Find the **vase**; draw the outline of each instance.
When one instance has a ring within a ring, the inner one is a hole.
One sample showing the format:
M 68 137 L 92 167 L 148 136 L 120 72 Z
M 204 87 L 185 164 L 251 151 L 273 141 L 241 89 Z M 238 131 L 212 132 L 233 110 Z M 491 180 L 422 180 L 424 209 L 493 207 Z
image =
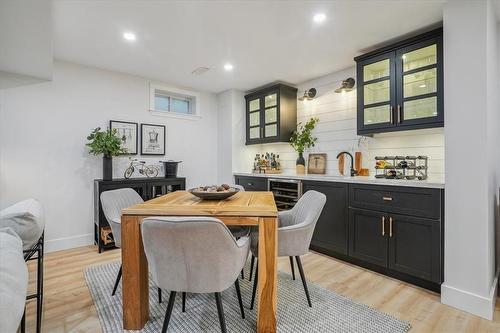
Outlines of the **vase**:
M 112 180 L 113 176 L 112 175 L 112 156 L 107 155 L 103 155 L 103 180 Z
M 296 173 L 299 174 L 305 174 L 305 160 L 302 152 L 299 152 L 299 155 L 296 161 Z

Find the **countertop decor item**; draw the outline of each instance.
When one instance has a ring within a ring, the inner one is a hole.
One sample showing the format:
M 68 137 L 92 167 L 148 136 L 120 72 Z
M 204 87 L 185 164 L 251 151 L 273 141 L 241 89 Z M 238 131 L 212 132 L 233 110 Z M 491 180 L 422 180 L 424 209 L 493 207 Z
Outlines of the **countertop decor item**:
M 155 177 L 159 174 L 159 170 L 156 166 L 150 165 L 146 165 L 146 161 L 140 161 L 136 159 L 129 158 L 130 162 L 130 164 L 127 168 L 124 173 L 124 177 L 125 179 L 129 179 L 137 168 L 137 170 L 139 174 L 144 175 L 148 177 Z
M 136 155 L 138 152 L 138 123 L 121 121 L 110 120 L 110 129 L 116 129 L 118 136 L 122 142 L 121 146 L 127 150 L 126 154 L 131 155 Z
M 297 151 L 299 155 L 296 161 L 296 172 L 299 174 L 305 174 L 305 160 L 303 156 L 304 150 L 315 146 L 317 138 L 312 136 L 312 131 L 315 127 L 319 119 L 317 118 L 310 118 L 305 124 L 299 123 L 296 129 L 293 133 L 290 139 L 290 145 Z
M 106 131 L 102 131 L 100 127 L 96 127 L 87 137 L 88 142 L 86 145 L 89 149 L 89 153 L 95 155 L 103 155 L 103 180 L 112 180 L 112 156 L 116 156 L 127 153 L 126 149 L 122 147 L 122 140 L 118 136 L 116 129 L 107 129 Z
M 252 172 L 255 173 L 259 173 L 278 174 L 282 172 L 281 167 L 280 156 L 273 153 L 266 153 L 264 154 L 256 154 L 254 161 Z
M 376 173 L 375 178 L 395 179 L 418 180 L 426 180 L 428 176 L 428 156 L 375 156 L 376 163 L 375 167 Z
M 240 190 L 236 188 L 231 187 L 227 184 L 220 185 L 202 186 L 195 188 L 187 190 L 192 194 L 204 200 L 223 200 L 228 198 L 236 194 Z
M 175 178 L 177 177 L 178 165 L 180 163 L 182 163 L 182 161 L 177 161 L 169 160 L 167 161 L 159 161 L 159 162 L 164 164 L 165 174 L 165 178 Z
M 308 157 L 308 173 L 311 174 L 326 174 L 327 154 L 323 153 L 322 153 L 310 153 Z
M 166 133 L 165 126 L 163 125 L 145 124 L 141 124 L 141 155 L 165 155 L 166 137 Z

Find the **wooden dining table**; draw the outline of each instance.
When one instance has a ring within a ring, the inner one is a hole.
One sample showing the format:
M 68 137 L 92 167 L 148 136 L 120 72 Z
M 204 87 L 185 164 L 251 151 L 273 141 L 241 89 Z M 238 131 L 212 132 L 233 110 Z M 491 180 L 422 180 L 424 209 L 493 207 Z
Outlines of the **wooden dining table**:
M 143 246 L 140 225 L 144 218 L 155 216 L 204 216 L 218 218 L 227 225 L 246 226 L 258 226 L 259 238 L 258 279 L 257 332 L 276 332 L 277 318 L 277 230 L 278 226 L 276 206 L 272 192 L 248 192 L 242 191 L 225 200 L 202 200 L 186 191 L 177 191 L 122 210 L 121 224 L 122 232 L 122 263 L 123 279 L 122 283 L 123 305 L 123 328 L 127 330 L 139 330 L 143 328 L 149 319 L 149 282 L 148 265 Z

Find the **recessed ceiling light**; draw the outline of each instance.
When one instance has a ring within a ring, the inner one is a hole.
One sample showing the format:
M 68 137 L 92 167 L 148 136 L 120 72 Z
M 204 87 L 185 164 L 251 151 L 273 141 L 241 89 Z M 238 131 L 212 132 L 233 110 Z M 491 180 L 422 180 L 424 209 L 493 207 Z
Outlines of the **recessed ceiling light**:
M 224 69 L 227 71 L 232 71 L 233 69 L 233 65 L 229 63 L 227 63 L 224 65 Z
M 135 41 L 136 39 L 136 35 L 134 33 L 130 32 L 124 32 L 123 34 L 123 38 L 128 41 Z
M 318 13 L 313 16 L 313 21 L 317 23 L 321 23 L 326 20 L 326 15 L 323 13 Z

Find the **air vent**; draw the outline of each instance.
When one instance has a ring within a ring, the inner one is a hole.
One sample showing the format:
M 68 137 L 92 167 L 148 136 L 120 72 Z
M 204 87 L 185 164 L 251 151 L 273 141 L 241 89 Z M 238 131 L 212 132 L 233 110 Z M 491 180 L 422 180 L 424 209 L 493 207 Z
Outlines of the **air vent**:
M 195 69 L 192 72 L 193 75 L 201 75 L 205 73 L 211 69 L 207 67 L 199 67 Z

